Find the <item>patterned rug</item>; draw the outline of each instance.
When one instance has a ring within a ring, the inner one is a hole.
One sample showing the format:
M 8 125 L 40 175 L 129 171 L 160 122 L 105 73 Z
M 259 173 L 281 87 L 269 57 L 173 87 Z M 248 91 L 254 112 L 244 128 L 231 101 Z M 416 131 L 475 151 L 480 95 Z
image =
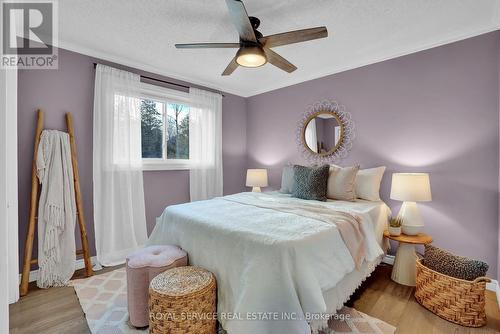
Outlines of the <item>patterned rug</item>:
M 72 280 L 70 284 L 75 289 L 81 306 L 86 316 L 87 322 L 90 329 L 93 334 L 119 334 L 148 333 L 148 329 L 136 329 L 128 324 L 126 277 L 125 267 L 113 271 L 83 279 Z M 338 313 L 337 320 L 333 320 L 329 322 L 329 329 L 321 331 L 317 334 L 332 334 L 336 333 L 349 334 L 359 333 L 368 334 L 393 334 L 396 328 L 378 319 L 369 316 L 352 308 L 344 307 Z M 225 333 L 222 329 L 218 333 Z

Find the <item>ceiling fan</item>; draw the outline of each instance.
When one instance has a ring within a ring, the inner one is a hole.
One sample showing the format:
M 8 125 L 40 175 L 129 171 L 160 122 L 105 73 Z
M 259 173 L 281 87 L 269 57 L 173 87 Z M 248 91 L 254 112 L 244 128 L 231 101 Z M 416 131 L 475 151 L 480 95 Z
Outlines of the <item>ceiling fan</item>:
M 328 37 L 328 33 L 326 27 L 319 27 L 286 32 L 267 36 L 264 36 L 257 30 L 260 25 L 260 20 L 252 16 L 248 16 L 245 6 L 241 0 L 226 0 L 230 15 L 235 26 L 239 34 L 239 43 L 201 43 L 175 44 L 175 48 L 184 49 L 209 48 L 238 48 L 237 53 L 223 72 L 223 76 L 230 75 L 238 66 L 249 67 L 260 67 L 268 62 L 273 65 L 289 73 L 294 71 L 298 68 L 269 48 Z

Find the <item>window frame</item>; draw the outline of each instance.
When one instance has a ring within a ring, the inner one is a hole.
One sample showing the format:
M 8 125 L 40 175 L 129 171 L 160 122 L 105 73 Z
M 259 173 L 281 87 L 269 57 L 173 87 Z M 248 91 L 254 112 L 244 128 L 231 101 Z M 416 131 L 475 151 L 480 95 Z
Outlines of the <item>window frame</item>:
M 176 103 L 186 105 L 191 108 L 191 101 L 187 92 L 178 91 L 141 82 L 139 92 L 138 98 L 143 99 L 149 99 L 164 103 L 165 107 L 165 111 L 163 114 L 163 118 L 164 126 L 166 126 L 167 108 L 168 103 Z M 188 170 L 192 167 L 191 159 L 189 159 L 142 158 L 142 169 L 145 171 L 179 170 Z M 166 154 L 166 142 L 163 143 L 164 155 Z

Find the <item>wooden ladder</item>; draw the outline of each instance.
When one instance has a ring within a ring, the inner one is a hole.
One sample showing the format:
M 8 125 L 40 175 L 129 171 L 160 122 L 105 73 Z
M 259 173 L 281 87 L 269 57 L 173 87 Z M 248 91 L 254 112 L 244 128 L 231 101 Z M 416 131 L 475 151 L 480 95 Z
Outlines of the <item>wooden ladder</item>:
M 23 267 L 20 288 L 20 295 L 24 296 L 28 294 L 29 277 L 31 265 L 38 263 L 38 259 L 32 257 L 32 252 L 35 229 L 37 219 L 39 182 L 37 177 L 36 160 L 40 141 L 40 137 L 44 126 L 44 112 L 38 109 L 38 117 L 35 135 L 33 163 L 32 164 L 32 187 L 30 203 L 29 221 L 24 252 Z M 82 249 L 76 251 L 76 256 L 83 255 L 87 277 L 92 276 L 93 273 L 88 244 L 83 207 L 82 201 L 78 167 L 73 122 L 71 113 L 65 113 L 67 128 L 70 140 L 71 156 L 73 171 L 73 176 L 78 223 L 80 229 Z

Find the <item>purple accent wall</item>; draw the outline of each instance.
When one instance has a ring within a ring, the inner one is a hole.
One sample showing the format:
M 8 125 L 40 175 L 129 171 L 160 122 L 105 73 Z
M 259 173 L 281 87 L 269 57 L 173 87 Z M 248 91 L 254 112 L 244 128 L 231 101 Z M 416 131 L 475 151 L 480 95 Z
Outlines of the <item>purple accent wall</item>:
M 497 273 L 499 224 L 498 209 L 499 147 L 499 62 L 500 31 L 470 39 L 299 84 L 248 98 L 247 103 L 247 147 L 249 168 L 268 167 L 270 187 L 279 188 L 281 168 L 287 163 L 304 163 L 295 144 L 296 123 L 308 105 L 323 99 L 335 99 L 346 106 L 356 124 L 356 138 L 351 152 L 341 165 L 360 163 L 364 168 L 385 165 L 387 169 L 381 188 L 382 198 L 397 212 L 401 203 L 389 199 L 390 181 L 392 172 L 419 171 L 430 173 L 433 201 L 419 204 L 426 223 L 425 229 L 434 237 L 435 244 L 460 254 L 484 260 L 490 264 L 489 274 L 494 277 Z
M 93 63 L 98 62 L 124 69 L 127 67 L 114 64 L 76 53 L 59 49 L 59 70 L 20 70 L 18 80 L 18 158 L 19 212 L 20 260 L 23 256 L 29 209 L 29 200 L 31 189 L 31 169 L 33 154 L 33 145 L 36 120 L 36 109 L 40 108 L 45 111 L 45 128 L 66 130 L 64 115 L 66 111 L 72 112 L 74 118 L 79 168 L 87 228 L 92 255 L 95 255 L 92 194 L 92 147 L 94 71 Z M 223 100 L 223 147 L 224 193 L 229 194 L 243 191 L 246 166 L 246 100 L 241 97 L 225 93 Z M 155 218 L 160 215 L 166 206 L 189 201 L 189 171 L 144 171 L 144 180 L 146 212 L 149 233 L 154 226 Z M 185 84 L 179 81 L 128 68 L 133 72 Z M 78 233 L 77 235 L 77 248 L 80 244 Z M 34 248 L 36 254 L 36 242 Z

